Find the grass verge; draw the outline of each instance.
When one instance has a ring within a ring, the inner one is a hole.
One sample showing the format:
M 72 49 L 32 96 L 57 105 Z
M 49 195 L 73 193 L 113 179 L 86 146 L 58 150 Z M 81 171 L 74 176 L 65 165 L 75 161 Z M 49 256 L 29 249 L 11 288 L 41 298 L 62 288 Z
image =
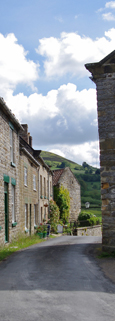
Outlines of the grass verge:
M 13 253 L 20 250 L 28 247 L 32 245 L 46 241 L 46 239 L 40 239 L 38 235 L 36 234 L 35 234 L 31 236 L 21 235 L 20 235 L 10 243 L 6 243 L 4 246 L 0 247 L 0 261 L 4 260 L 6 258 L 12 254 Z M 55 237 L 51 235 L 50 238 L 51 238 Z
M 98 257 L 99 258 L 101 259 L 102 258 L 115 258 L 115 251 L 110 253 L 108 252 L 103 252 L 105 251 L 101 252 L 100 256 L 99 254 Z

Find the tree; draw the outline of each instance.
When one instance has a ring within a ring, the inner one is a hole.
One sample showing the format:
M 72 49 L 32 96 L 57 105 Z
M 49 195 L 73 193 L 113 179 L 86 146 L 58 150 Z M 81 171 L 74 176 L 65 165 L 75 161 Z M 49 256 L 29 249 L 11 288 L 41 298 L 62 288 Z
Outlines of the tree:
M 69 219 L 70 204 L 70 200 L 69 191 L 61 185 L 62 186 L 58 189 L 56 186 L 54 189 L 54 200 L 55 200 L 57 205 L 58 205 L 60 212 L 60 219 L 64 222 L 62 223 L 67 223 Z
M 82 165 L 85 169 L 86 167 L 89 168 L 89 165 L 85 162 L 83 162 Z

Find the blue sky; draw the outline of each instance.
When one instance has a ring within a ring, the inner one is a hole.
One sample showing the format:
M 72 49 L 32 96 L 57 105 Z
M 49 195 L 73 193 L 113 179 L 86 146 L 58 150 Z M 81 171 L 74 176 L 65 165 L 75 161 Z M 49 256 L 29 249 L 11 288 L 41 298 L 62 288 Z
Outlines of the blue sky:
M 30 132 L 33 137 L 33 144 L 34 148 L 50 151 L 57 153 L 80 164 L 84 161 L 95 166 L 99 165 L 98 136 L 96 97 L 95 85 L 89 80 L 90 75 L 84 66 L 85 63 L 99 61 L 115 49 L 115 1 L 95 0 L 97 1 L 85 0 L 20 0 L 5 0 L 0 2 L 1 17 L 0 24 L 0 96 L 3 97 L 8 106 L 22 123 L 28 123 Z

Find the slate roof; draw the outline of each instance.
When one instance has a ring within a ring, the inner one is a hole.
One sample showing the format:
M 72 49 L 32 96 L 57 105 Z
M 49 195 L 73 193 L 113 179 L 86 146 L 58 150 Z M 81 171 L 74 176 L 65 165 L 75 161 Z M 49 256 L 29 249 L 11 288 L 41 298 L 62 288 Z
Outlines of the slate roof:
M 12 112 L 7 106 L 3 98 L 1 96 L 0 99 L 0 108 L 3 112 L 9 119 L 16 128 L 18 128 L 19 131 L 20 129 L 23 130 L 23 128 L 18 120 Z
M 57 185 L 60 178 L 60 177 L 64 171 L 65 168 L 61 168 L 63 169 L 54 170 L 53 173 L 53 186 L 56 186 Z

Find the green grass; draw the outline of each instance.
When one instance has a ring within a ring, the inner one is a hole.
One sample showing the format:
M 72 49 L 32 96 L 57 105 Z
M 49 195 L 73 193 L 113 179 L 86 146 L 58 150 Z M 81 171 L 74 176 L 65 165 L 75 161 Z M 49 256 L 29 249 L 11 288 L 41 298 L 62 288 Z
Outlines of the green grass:
M 100 255 L 98 255 L 98 258 L 115 258 L 115 251 L 111 252 L 112 253 L 102 251 Z
M 46 240 L 47 239 L 40 239 L 38 235 L 36 234 L 35 234 L 31 236 L 20 235 L 10 243 L 6 243 L 4 246 L 0 247 L 0 261 L 1 261 L 10 255 L 17 251 L 28 247 L 35 244 L 40 243 Z M 52 238 L 55 237 L 51 235 L 50 237 Z

